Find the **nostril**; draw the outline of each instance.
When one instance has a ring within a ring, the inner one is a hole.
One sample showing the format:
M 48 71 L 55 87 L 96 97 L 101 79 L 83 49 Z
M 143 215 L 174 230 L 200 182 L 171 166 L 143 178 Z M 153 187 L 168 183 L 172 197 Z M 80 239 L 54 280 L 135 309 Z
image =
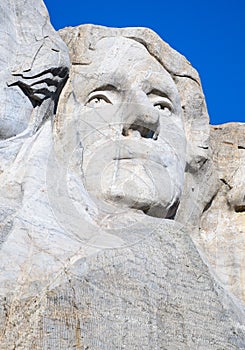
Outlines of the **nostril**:
M 153 130 L 149 130 L 148 134 L 147 132 L 146 138 L 153 138 L 155 132 Z
M 127 137 L 128 136 L 134 135 L 133 131 L 138 131 L 138 132 L 142 138 L 146 138 L 150 139 L 157 140 L 158 136 L 158 134 L 156 131 L 146 127 L 140 125 L 134 124 L 133 124 L 129 126 L 131 127 L 124 127 L 122 130 L 122 135 Z
M 129 129 L 125 128 L 123 128 L 122 131 L 122 135 L 125 136 L 129 136 Z

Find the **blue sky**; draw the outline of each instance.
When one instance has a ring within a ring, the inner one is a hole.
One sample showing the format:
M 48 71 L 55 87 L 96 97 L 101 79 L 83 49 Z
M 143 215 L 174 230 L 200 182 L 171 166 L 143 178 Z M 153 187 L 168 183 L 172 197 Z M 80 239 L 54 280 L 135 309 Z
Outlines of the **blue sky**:
M 52 24 L 57 30 L 66 26 L 75 26 L 80 24 L 89 23 L 116 27 L 135 26 L 149 27 L 155 31 L 167 42 L 186 57 L 199 72 L 207 102 L 211 123 L 216 124 L 233 121 L 245 122 L 245 0 L 239 0 L 211 0 L 204 1 L 192 0 L 159 0 L 155 1 L 133 0 L 115 1 L 105 0 L 101 1 L 95 0 L 44 0 L 50 14 Z

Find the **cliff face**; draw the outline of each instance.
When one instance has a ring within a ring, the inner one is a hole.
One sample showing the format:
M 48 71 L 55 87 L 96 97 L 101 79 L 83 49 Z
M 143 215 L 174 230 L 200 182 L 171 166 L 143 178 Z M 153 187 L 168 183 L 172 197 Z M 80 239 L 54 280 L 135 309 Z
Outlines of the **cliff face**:
M 212 150 L 213 157 L 219 180 L 219 186 L 202 217 L 200 227 L 200 235 L 196 240 L 204 251 L 215 272 L 224 285 L 243 302 L 245 302 L 245 255 L 244 251 L 245 229 L 245 125 L 240 123 L 231 123 L 218 126 L 211 126 L 210 146 Z
M 50 25 L 46 9 L 41 1 L 18 1 L 13 5 L 12 0 L 1 4 L 2 36 L 0 59 L 3 67 L 0 78 L 0 94 L 2 98 L 0 130 L 0 227 L 1 231 L 0 242 L 0 350 L 39 350 L 105 349 L 228 350 L 245 348 L 245 319 L 244 240 L 245 126 L 237 123 L 210 127 L 204 98 L 198 74 L 186 59 L 150 30 L 145 28 L 110 28 L 88 25 L 63 29 L 58 35 Z
M 188 349 L 192 348 L 203 349 L 243 349 L 245 339 L 242 325 L 243 319 L 242 311 L 219 285 L 210 273 L 209 268 L 205 265 L 187 233 L 176 224 L 166 221 L 158 225 L 156 220 L 146 219 L 140 229 L 145 238 L 133 245 L 117 249 L 102 249 L 89 255 L 81 249 L 71 255 L 70 264 L 64 259 L 64 268 L 59 270 L 57 274 L 50 276 L 50 281 L 31 297 L 24 296 L 23 292 L 28 283 L 26 279 L 22 290 L 18 287 L 20 294 L 11 299 L 2 300 L 2 349 L 13 349 L 12 344 L 17 349 L 53 349 L 64 350 L 89 348 L 94 349 L 121 349 L 124 345 L 129 349 Z M 128 237 L 133 231 L 124 229 L 123 233 Z M 150 229 L 154 233 L 147 237 Z M 55 253 L 51 250 L 50 255 L 54 257 Z M 32 282 L 32 292 L 35 286 Z
M 1 104 L 0 108 L 1 120 L 0 140 L 8 139 L 22 133 L 26 134 L 37 130 L 45 117 L 54 107 L 54 102 L 59 92 L 58 88 L 67 74 L 69 63 L 69 59 L 66 46 L 52 27 L 49 21 L 48 13 L 42 1 L 20 0 L 14 2 L 10 0 L 6 0 L 0 4 L 1 21 L 0 56 L 1 71 L 0 72 L 0 90 Z

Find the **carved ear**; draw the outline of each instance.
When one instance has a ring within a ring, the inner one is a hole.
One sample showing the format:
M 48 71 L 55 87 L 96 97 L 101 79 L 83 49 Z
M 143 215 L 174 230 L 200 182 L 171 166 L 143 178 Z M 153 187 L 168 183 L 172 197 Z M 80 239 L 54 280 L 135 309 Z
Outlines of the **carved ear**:
M 14 86 L 18 86 L 29 99 L 34 107 L 41 105 L 43 101 L 49 98 L 57 102 L 60 93 L 68 77 L 68 67 L 60 67 L 58 68 L 51 68 L 33 76 L 29 76 L 24 74 L 13 74 L 13 77 L 15 77 L 14 82 L 8 84 L 9 87 Z M 54 107 L 56 109 L 56 102 Z

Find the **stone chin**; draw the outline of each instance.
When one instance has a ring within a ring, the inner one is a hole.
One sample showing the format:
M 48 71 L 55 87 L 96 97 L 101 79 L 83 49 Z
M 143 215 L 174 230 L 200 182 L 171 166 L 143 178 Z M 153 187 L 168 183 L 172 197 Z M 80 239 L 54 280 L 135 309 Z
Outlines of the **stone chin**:
M 111 162 L 101 174 L 101 190 L 93 188 L 93 195 L 98 199 L 112 204 L 116 208 L 141 210 L 146 214 L 154 217 L 165 218 L 173 218 L 176 212 L 180 200 L 182 184 L 183 180 L 181 174 L 173 176 L 168 168 L 154 162 L 137 159 L 125 159 L 117 162 Z M 174 174 L 179 174 L 176 170 Z

